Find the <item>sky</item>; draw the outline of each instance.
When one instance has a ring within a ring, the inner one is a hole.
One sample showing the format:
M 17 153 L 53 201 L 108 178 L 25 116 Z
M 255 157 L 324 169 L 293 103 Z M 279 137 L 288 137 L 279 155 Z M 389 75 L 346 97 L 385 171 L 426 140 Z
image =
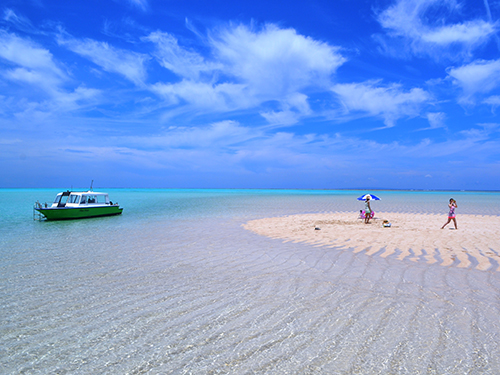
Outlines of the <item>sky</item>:
M 500 0 L 289 0 L 285 1 L 105 0 L 68 1 L 42 0 L 3 0 L 0 6 L 0 187 L 87 187 L 94 179 L 94 187 L 189 188 L 398 189 L 500 190 Z

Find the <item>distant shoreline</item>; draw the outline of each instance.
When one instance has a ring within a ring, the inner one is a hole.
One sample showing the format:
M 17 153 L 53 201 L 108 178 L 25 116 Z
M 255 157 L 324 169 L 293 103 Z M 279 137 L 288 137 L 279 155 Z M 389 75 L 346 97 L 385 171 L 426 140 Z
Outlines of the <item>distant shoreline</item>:
M 333 192 L 338 191 L 375 192 L 417 192 L 421 193 L 430 192 L 468 193 L 500 193 L 500 190 L 459 190 L 437 189 L 390 189 L 374 188 L 370 189 L 358 188 L 341 188 L 335 189 L 307 188 L 192 188 L 184 187 L 180 188 L 174 187 L 113 187 L 99 186 L 92 189 L 120 189 L 125 190 L 129 189 L 140 190 L 188 190 L 192 191 L 201 190 L 218 190 L 222 191 L 226 190 L 255 191 L 265 191 L 269 190 L 274 191 L 310 191 Z M 22 190 L 37 190 L 48 189 L 71 190 L 82 190 L 86 191 L 90 188 L 88 187 L 11 187 L 0 187 L 0 190 L 7 190 L 11 189 Z

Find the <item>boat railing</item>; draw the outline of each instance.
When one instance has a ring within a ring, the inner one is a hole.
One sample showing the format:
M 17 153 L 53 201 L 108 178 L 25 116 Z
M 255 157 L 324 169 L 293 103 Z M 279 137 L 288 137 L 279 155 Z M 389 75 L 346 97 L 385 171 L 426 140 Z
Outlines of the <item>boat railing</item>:
M 43 208 L 43 207 L 47 208 L 48 206 L 47 202 L 42 205 L 39 201 L 36 201 L 33 207 L 33 220 L 38 221 L 44 220 L 45 218 L 43 214 L 36 210 L 38 208 Z

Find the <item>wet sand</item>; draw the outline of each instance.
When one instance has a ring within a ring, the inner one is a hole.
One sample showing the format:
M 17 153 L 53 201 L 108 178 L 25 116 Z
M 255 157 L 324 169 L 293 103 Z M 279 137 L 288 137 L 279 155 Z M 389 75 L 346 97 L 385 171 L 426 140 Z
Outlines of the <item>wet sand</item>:
M 424 261 L 430 264 L 437 263 L 443 266 L 455 265 L 461 268 L 475 268 L 481 270 L 493 270 L 500 271 L 500 216 L 462 215 L 457 216 L 458 231 L 454 229 L 453 220 L 444 229 L 440 229 L 447 220 L 446 215 L 419 214 L 380 212 L 366 225 L 357 212 L 333 212 L 327 213 L 294 215 L 254 220 L 245 224 L 244 228 L 264 236 L 282 240 L 343 249 L 352 249 L 355 253 L 365 251 L 367 255 L 375 255 L 385 258 L 393 254 L 400 260 Z M 391 223 L 390 227 L 383 227 L 384 219 Z

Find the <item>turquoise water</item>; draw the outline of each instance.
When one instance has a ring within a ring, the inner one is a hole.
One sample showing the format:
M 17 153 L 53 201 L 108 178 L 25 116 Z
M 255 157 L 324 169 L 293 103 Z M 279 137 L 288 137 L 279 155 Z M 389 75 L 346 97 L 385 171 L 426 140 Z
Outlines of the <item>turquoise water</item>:
M 121 225 L 133 224 L 137 222 L 160 221 L 184 218 L 211 217 L 227 217 L 266 214 L 270 212 L 273 214 L 344 210 L 356 210 L 361 206 L 355 198 L 367 192 L 352 190 L 280 190 L 186 189 L 106 189 L 112 200 L 121 204 L 125 209 L 125 215 L 118 220 Z M 384 211 L 432 213 L 446 212 L 449 197 L 454 197 L 459 203 L 459 212 L 477 214 L 500 214 L 500 192 L 423 192 L 401 191 L 376 191 L 384 199 L 372 203 Z M 56 194 L 62 189 L 0 189 L 0 204 L 7 209 L 0 218 L 1 227 L 10 231 L 26 230 L 29 226 L 27 222 L 32 215 L 32 207 L 35 200 L 51 203 Z M 116 224 L 117 220 L 114 218 L 107 223 Z M 36 226 L 30 228 L 41 228 Z
M 124 209 L 122 216 L 63 222 L 32 221 L 32 207 L 35 200 L 51 202 L 59 189 L 0 189 L 0 203 L 5 212 L 0 218 L 0 367 L 3 373 L 50 374 L 55 373 L 88 374 L 151 373 L 155 374 L 264 373 L 360 373 L 367 374 L 390 373 L 499 373 L 500 279 L 499 272 L 464 269 L 357 254 L 351 251 L 289 243 L 258 236 L 240 227 L 250 219 L 311 212 L 358 211 L 363 205 L 355 199 L 366 191 L 105 189 Z M 374 210 L 415 213 L 442 213 L 445 221 L 449 197 L 457 199 L 459 224 L 461 214 L 498 215 L 500 211 L 499 192 L 432 192 L 376 191 L 382 200 L 371 203 Z
M 276 190 L 154 189 L 107 189 L 112 201 L 117 202 L 124 208 L 124 213 L 121 217 L 104 218 L 70 222 L 42 223 L 32 221 L 33 213 L 32 207 L 35 201 L 51 203 L 56 194 L 62 189 L 0 189 L 0 204 L 4 209 L 4 213 L 0 216 L 1 242 L 10 241 L 25 241 L 31 237 L 42 236 L 68 228 L 84 230 L 88 229 L 112 231 L 118 229 L 134 228 L 138 225 L 150 225 L 164 223 L 175 220 L 194 220 L 204 218 L 242 218 L 242 220 L 288 214 L 333 211 L 355 211 L 364 207 L 356 199 L 366 191 L 346 190 Z M 430 213 L 447 213 L 447 204 L 449 197 L 454 197 L 459 203 L 458 213 L 496 215 L 500 214 L 500 193 L 492 192 L 439 192 L 377 191 L 383 200 L 372 202 L 373 209 L 381 211 Z

